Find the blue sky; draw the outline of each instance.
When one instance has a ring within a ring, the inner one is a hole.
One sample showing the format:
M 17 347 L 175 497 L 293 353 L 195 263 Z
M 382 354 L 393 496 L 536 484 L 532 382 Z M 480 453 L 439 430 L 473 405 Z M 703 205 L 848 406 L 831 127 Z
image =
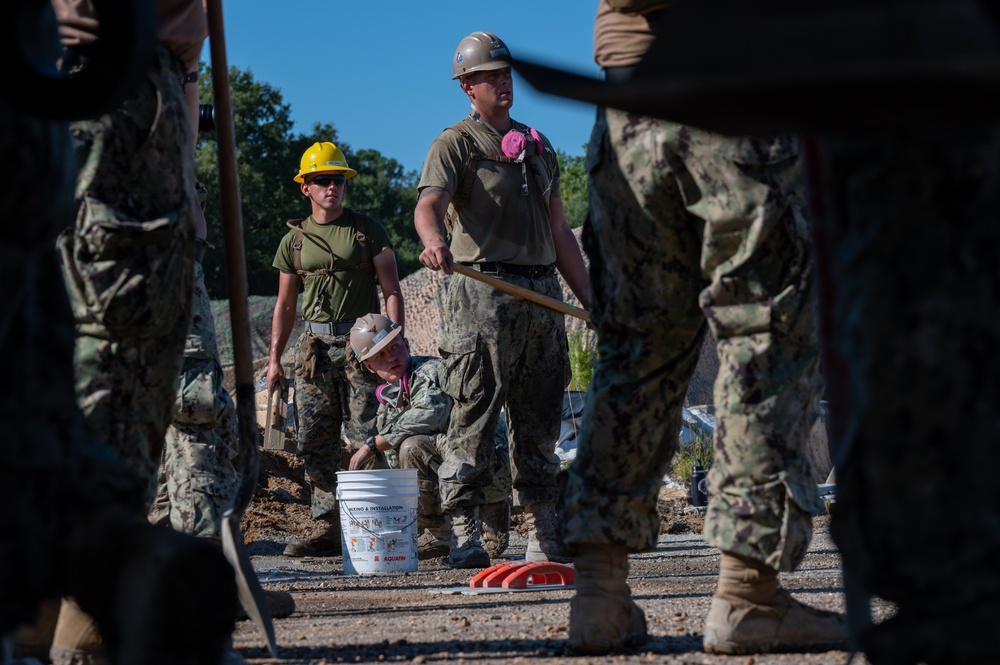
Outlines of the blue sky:
M 511 0 L 501 3 L 396 0 L 343 2 L 287 0 L 223 0 L 223 14 L 228 65 L 250 70 L 254 78 L 279 90 L 291 110 L 295 132 L 308 132 L 314 122 L 330 122 L 351 149 L 371 148 L 398 160 L 406 169 L 420 171 L 426 151 L 439 132 L 468 114 L 468 100 L 452 79 L 451 58 L 461 38 L 476 30 L 495 32 L 518 57 L 548 63 L 588 75 L 598 75 L 592 52 L 592 31 L 596 0 Z M 539 93 L 515 75 L 513 117 L 545 133 L 556 147 L 571 155 L 581 155 L 594 120 L 594 107 Z M 202 59 L 211 63 L 207 42 Z

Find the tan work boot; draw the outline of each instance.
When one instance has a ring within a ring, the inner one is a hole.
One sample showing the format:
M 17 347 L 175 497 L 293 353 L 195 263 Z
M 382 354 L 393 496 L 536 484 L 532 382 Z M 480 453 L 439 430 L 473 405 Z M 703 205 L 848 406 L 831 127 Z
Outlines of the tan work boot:
M 632 600 L 627 582 L 628 570 L 628 552 L 623 546 L 605 544 L 581 544 L 574 559 L 576 593 L 571 600 L 569 647 L 575 653 L 585 655 L 603 655 L 644 644 L 648 639 L 644 613 Z
M 487 504 L 480 508 L 480 520 L 482 543 L 484 548 L 492 559 L 501 555 L 507 548 L 509 544 L 509 534 L 511 519 L 511 507 L 509 498 L 503 501 Z
M 288 544 L 282 554 L 287 557 L 327 557 L 342 556 L 342 540 L 339 513 L 331 513 L 316 520 L 318 524 L 318 531 L 308 538 L 296 540 Z
M 844 615 L 816 609 L 799 602 L 778 586 L 777 572 L 762 562 L 729 552 L 723 552 L 721 556 L 719 582 L 706 622 L 703 644 L 704 652 L 718 654 L 757 654 L 781 652 L 818 652 L 842 649 L 847 647 L 847 634 Z
M 572 561 L 570 557 L 561 554 L 561 544 L 558 536 L 555 506 L 554 502 L 541 502 L 524 505 L 525 523 L 528 529 L 528 541 L 524 560 L 528 562 L 539 561 L 550 561 L 564 563 Z
M 452 568 L 466 569 L 471 568 L 485 568 L 491 566 L 489 555 L 483 547 L 480 540 L 479 507 L 466 505 L 458 507 L 452 516 L 452 538 L 449 562 Z
M 452 530 L 450 516 L 443 516 L 435 522 L 425 521 L 426 526 L 418 538 L 418 560 L 424 560 L 447 556 L 451 550 Z
M 81 610 L 75 600 L 66 598 L 62 600 L 49 657 L 53 665 L 106 665 L 110 662 L 106 656 L 104 644 L 96 623 L 92 617 Z

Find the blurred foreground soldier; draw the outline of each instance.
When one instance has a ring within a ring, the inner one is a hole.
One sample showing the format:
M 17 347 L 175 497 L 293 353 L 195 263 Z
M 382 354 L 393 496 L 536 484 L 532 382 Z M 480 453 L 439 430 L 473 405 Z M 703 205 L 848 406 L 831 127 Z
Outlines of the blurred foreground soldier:
M 0 660 L 9 662 L 12 630 L 35 621 L 41 601 L 71 596 L 95 621 L 111 664 L 220 663 L 235 620 L 237 597 L 232 570 L 220 551 L 202 541 L 148 524 L 144 516 L 147 481 L 125 466 L 118 454 L 97 437 L 78 408 L 74 387 L 74 321 L 55 247 L 55 237 L 73 222 L 76 174 L 72 142 L 65 122 L 53 122 L 23 114 L 0 97 L 0 152 L 7 156 L 0 164 L 0 279 L 10 287 L 0 302 L 0 357 L 15 380 L 0 402 L 0 420 L 5 434 L 1 443 L 0 485 L 5 497 L 0 513 Z M 38 37 L 38 43 L 57 45 L 54 20 Z M 23 93 L 25 88 L 3 86 L 3 93 Z M 31 219 L 33 231 L 24 234 L 22 221 Z M 64 114 L 74 103 L 70 96 L 59 110 Z
M 142 78 L 124 101 L 106 114 L 70 123 L 77 159 L 76 224 L 58 237 L 57 246 L 77 326 L 75 360 L 77 400 L 90 425 L 146 483 L 147 510 L 155 495 L 157 471 L 174 408 L 177 386 L 191 314 L 196 236 L 193 113 L 184 94 L 184 82 L 196 76 L 199 56 L 207 33 L 207 16 L 202 0 L 155 0 L 156 43 Z M 62 67 L 71 77 L 87 72 L 93 50 L 106 35 L 100 15 L 87 0 L 53 0 L 64 51 Z M 61 608 L 50 655 L 57 665 L 83 663 L 102 656 L 103 647 L 91 628 L 91 619 L 70 599 Z
M 496 425 L 503 409 L 511 432 L 510 447 L 514 503 L 524 507 L 528 529 L 527 561 L 560 560 L 555 520 L 559 460 L 554 451 L 560 428 L 562 398 L 571 376 L 563 315 L 460 274 L 449 281 L 444 330 L 439 346 L 444 362 L 441 387 L 454 401 L 439 474 L 442 510 L 452 515 L 456 540 L 449 559 L 454 568 L 487 567 L 491 561 L 480 540 L 480 507 L 486 503 L 484 488 L 490 484 Z M 426 267 L 451 274 L 455 262 L 553 298 L 562 299 L 557 268 L 585 308 L 588 303 L 586 268 L 576 239 L 565 220 L 555 150 L 542 134 L 509 116 L 514 94 L 508 47 L 493 33 L 475 32 L 461 40 L 453 55 L 453 73 L 472 106 L 470 115 L 443 131 L 432 144 L 423 166 L 414 221 L 424 247 L 419 259 Z
M 418 558 L 423 559 L 449 555 L 452 538 L 451 516 L 442 511 L 438 475 L 452 407 L 452 398 L 442 390 L 440 376 L 443 361 L 437 357 L 411 356 L 408 342 L 399 326 L 381 314 L 369 314 L 358 319 L 351 331 L 351 348 L 364 366 L 384 381 L 377 389 L 379 404 L 375 432 L 351 458 L 350 469 L 385 468 L 382 453 L 391 449 L 397 449 L 401 468 L 417 469 L 420 491 Z M 480 509 L 483 546 L 492 559 L 506 550 L 509 539 L 511 476 L 506 424 L 501 417 L 495 431 L 496 454 L 491 484 L 485 489 L 487 503 Z
M 316 142 L 303 153 L 298 174 L 293 178 L 310 204 L 309 218 L 287 222 L 291 229 L 281 240 L 272 265 L 279 271 L 278 295 L 274 310 L 269 362 L 266 379 L 268 392 L 286 387 L 282 356 L 294 326 L 300 287 L 304 295 L 301 312 L 305 325 L 297 344 L 295 367 L 298 456 L 304 461 L 306 477 L 311 489 L 312 516 L 319 529 L 310 536 L 287 544 L 284 556 L 339 556 L 342 549 L 339 508 L 336 496 L 337 472 L 346 468 L 349 453 L 370 435 L 378 405 L 375 393 L 377 381 L 348 349 L 350 330 L 359 316 L 380 310 L 379 290 L 390 318 L 404 324 L 404 302 L 399 283 L 396 260 L 389 235 L 380 221 L 344 206 L 349 180 L 358 174 L 349 166 L 343 152 L 332 142 Z
M 812 533 L 812 516 L 824 513 L 806 455 L 806 435 L 814 422 L 821 388 L 813 293 L 815 279 L 802 204 L 802 184 L 797 140 L 790 136 L 728 137 L 684 125 L 600 107 L 588 148 L 589 218 L 582 240 L 590 258 L 591 316 L 598 333 L 600 358 L 591 383 L 576 458 L 569 469 L 562 505 L 562 534 L 576 567 L 576 592 L 571 602 L 569 645 L 576 652 L 600 655 L 647 641 L 645 615 L 631 598 L 627 582 L 629 553 L 653 550 L 659 533 L 656 496 L 677 445 L 683 402 L 707 328 L 716 339 L 721 368 L 715 385 L 715 454 L 709 477 L 711 492 L 704 532 L 706 541 L 722 550 L 719 581 L 705 625 L 704 649 L 710 653 L 741 654 L 842 648 L 846 634 L 842 617 L 803 606 L 778 585 L 778 571 L 795 569 L 805 555 Z M 600 0 L 595 21 L 595 58 L 609 81 L 626 79 L 654 39 L 657 20 L 670 20 L 666 2 Z
M 854 639 L 868 661 L 876 665 L 997 663 L 1000 646 L 997 620 L 1000 615 L 1000 504 L 991 476 L 1000 465 L 996 436 L 1000 428 L 1000 272 L 995 252 L 1000 243 L 1000 127 L 995 123 L 934 128 L 820 141 L 818 154 L 820 198 L 827 203 L 818 216 L 829 242 L 831 309 L 831 399 L 842 405 L 843 422 L 838 422 L 837 501 L 833 508 L 832 533 L 842 555 Z M 874 595 L 892 602 L 896 612 L 882 623 L 870 625 L 869 600 Z
M 993 441 L 1000 426 L 998 367 L 1000 280 L 996 259 L 1000 205 L 1000 94 L 1000 23 L 994 2 L 939 0 L 901 5 L 895 2 L 779 1 L 764 8 L 734 0 L 716 0 L 710 3 L 674 3 L 661 35 L 630 81 L 620 85 L 596 84 L 564 72 L 527 65 L 522 72 L 539 85 L 576 100 L 612 103 L 652 116 L 683 114 L 691 121 L 728 133 L 792 131 L 805 133 L 813 205 L 824 352 L 838 487 L 831 528 L 842 558 L 851 642 L 874 665 L 994 664 L 1000 651 L 1000 570 L 996 565 L 1000 551 L 1000 506 L 990 476 L 1000 464 L 1000 451 Z M 696 26 L 711 24 L 720 49 L 677 63 L 703 40 Z M 886 620 L 873 624 L 870 601 L 875 596 L 892 602 L 894 611 Z

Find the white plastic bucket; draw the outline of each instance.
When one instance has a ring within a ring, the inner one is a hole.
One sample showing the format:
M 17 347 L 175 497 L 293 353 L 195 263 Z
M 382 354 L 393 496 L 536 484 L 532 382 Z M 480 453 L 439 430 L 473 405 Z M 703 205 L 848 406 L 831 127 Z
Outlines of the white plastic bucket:
M 337 472 L 337 497 L 340 509 L 344 574 L 374 574 L 394 572 L 415 572 L 418 568 L 417 545 L 418 532 L 417 523 L 419 488 L 415 469 L 388 469 L 380 470 Z

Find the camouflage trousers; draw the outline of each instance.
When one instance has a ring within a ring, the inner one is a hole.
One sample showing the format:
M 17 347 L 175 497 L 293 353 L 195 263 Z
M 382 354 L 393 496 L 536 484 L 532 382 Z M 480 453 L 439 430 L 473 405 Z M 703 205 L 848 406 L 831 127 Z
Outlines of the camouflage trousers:
M 829 394 L 836 451 L 837 501 L 832 510 L 832 532 L 842 556 L 847 594 L 875 595 L 893 602 L 898 612 L 872 630 L 854 634 L 871 663 L 994 662 L 1000 649 L 996 620 L 1000 613 L 1000 506 L 992 476 L 1000 466 L 1000 451 L 996 439 L 1000 426 L 1000 275 L 995 249 L 1000 245 L 1000 129 L 974 126 L 821 143 L 824 210 L 818 215 L 820 259 L 828 261 L 831 277 L 822 309 L 830 334 L 824 348 L 831 368 Z
M 75 362 L 77 399 L 87 419 L 99 436 L 114 448 L 130 468 L 149 481 L 149 501 L 155 496 L 155 481 L 166 430 L 171 421 L 191 307 L 194 254 L 194 185 L 193 139 L 180 82 L 183 66 L 162 47 L 157 47 L 158 59 L 132 97 L 112 112 L 95 119 L 72 122 L 71 131 L 79 169 L 76 192 L 77 208 L 75 225 L 60 236 L 57 245 L 77 327 Z
M 454 401 L 438 473 L 443 511 L 452 512 L 458 505 L 486 504 L 484 489 L 490 484 L 495 452 L 494 435 L 503 408 L 510 432 L 510 452 L 514 505 L 556 500 L 558 493 L 559 460 L 554 451 L 560 430 L 563 393 L 571 377 L 563 315 L 463 275 L 454 275 L 449 283 L 440 352 L 445 362 L 441 374 L 442 388 Z M 537 279 L 506 275 L 503 279 L 554 298 L 562 299 L 558 279 L 554 274 Z
M 295 406 L 297 418 L 297 454 L 304 462 L 306 479 L 311 488 L 312 518 L 340 514 L 336 499 L 337 471 L 347 471 L 351 454 L 373 433 L 378 404 L 376 396 L 377 375 L 365 370 L 349 348 L 348 335 L 330 336 L 303 332 L 296 353 L 295 382 Z
M 418 524 L 421 528 L 443 525 L 445 512 L 441 509 L 441 495 L 438 477 L 440 465 L 443 458 L 441 452 L 444 442 L 444 436 L 417 435 L 405 439 L 399 447 L 400 468 L 416 468 L 420 490 L 419 503 L 419 520 Z M 495 454 L 490 484 L 484 488 L 486 504 L 498 503 L 510 498 L 512 489 L 511 468 L 508 443 L 508 430 L 502 417 L 496 429 L 495 444 Z
M 221 539 L 222 515 L 234 505 L 239 484 L 239 475 L 234 463 L 238 453 L 235 404 L 222 382 L 223 376 L 210 300 L 204 282 L 204 273 L 200 263 L 196 263 L 194 297 L 190 330 L 187 339 L 173 419 L 168 430 L 158 476 L 158 493 L 150 513 L 150 521 L 156 524 L 170 525 L 173 529 L 199 537 Z
M 0 638 L 20 624 L 34 621 L 40 600 L 57 598 L 81 581 L 80 573 L 65 556 L 67 541 L 75 529 L 117 507 L 138 516 L 142 510 L 142 485 L 124 466 L 114 453 L 87 428 L 75 401 L 73 360 L 75 325 L 54 246 L 56 234 L 72 223 L 75 174 L 70 137 L 65 123 L 45 122 L 17 113 L 0 98 L 0 152 L 9 158 L 0 161 L 0 282 L 7 286 L 0 300 L 0 356 L 11 379 L 0 400 L 0 485 L 4 496 L 0 510 Z M 31 220 L 30 232 L 26 232 L 24 221 Z M 92 571 L 85 570 L 82 576 L 92 578 Z
M 591 317 L 598 334 L 599 361 L 592 377 L 575 459 L 568 470 L 561 504 L 564 543 L 616 543 L 638 552 L 654 549 L 659 532 L 656 497 L 678 444 L 682 406 L 707 327 L 716 338 L 720 367 L 714 390 L 716 428 L 705 539 L 716 547 L 760 560 L 776 569 L 789 570 L 799 563 L 811 539 L 811 515 L 822 512 L 806 449 L 807 433 L 815 421 L 820 389 L 813 295 L 814 273 L 804 220 L 797 143 L 787 138 L 755 139 L 726 138 L 689 127 L 612 110 L 599 110 L 589 146 L 589 218 L 582 238 L 590 260 Z

